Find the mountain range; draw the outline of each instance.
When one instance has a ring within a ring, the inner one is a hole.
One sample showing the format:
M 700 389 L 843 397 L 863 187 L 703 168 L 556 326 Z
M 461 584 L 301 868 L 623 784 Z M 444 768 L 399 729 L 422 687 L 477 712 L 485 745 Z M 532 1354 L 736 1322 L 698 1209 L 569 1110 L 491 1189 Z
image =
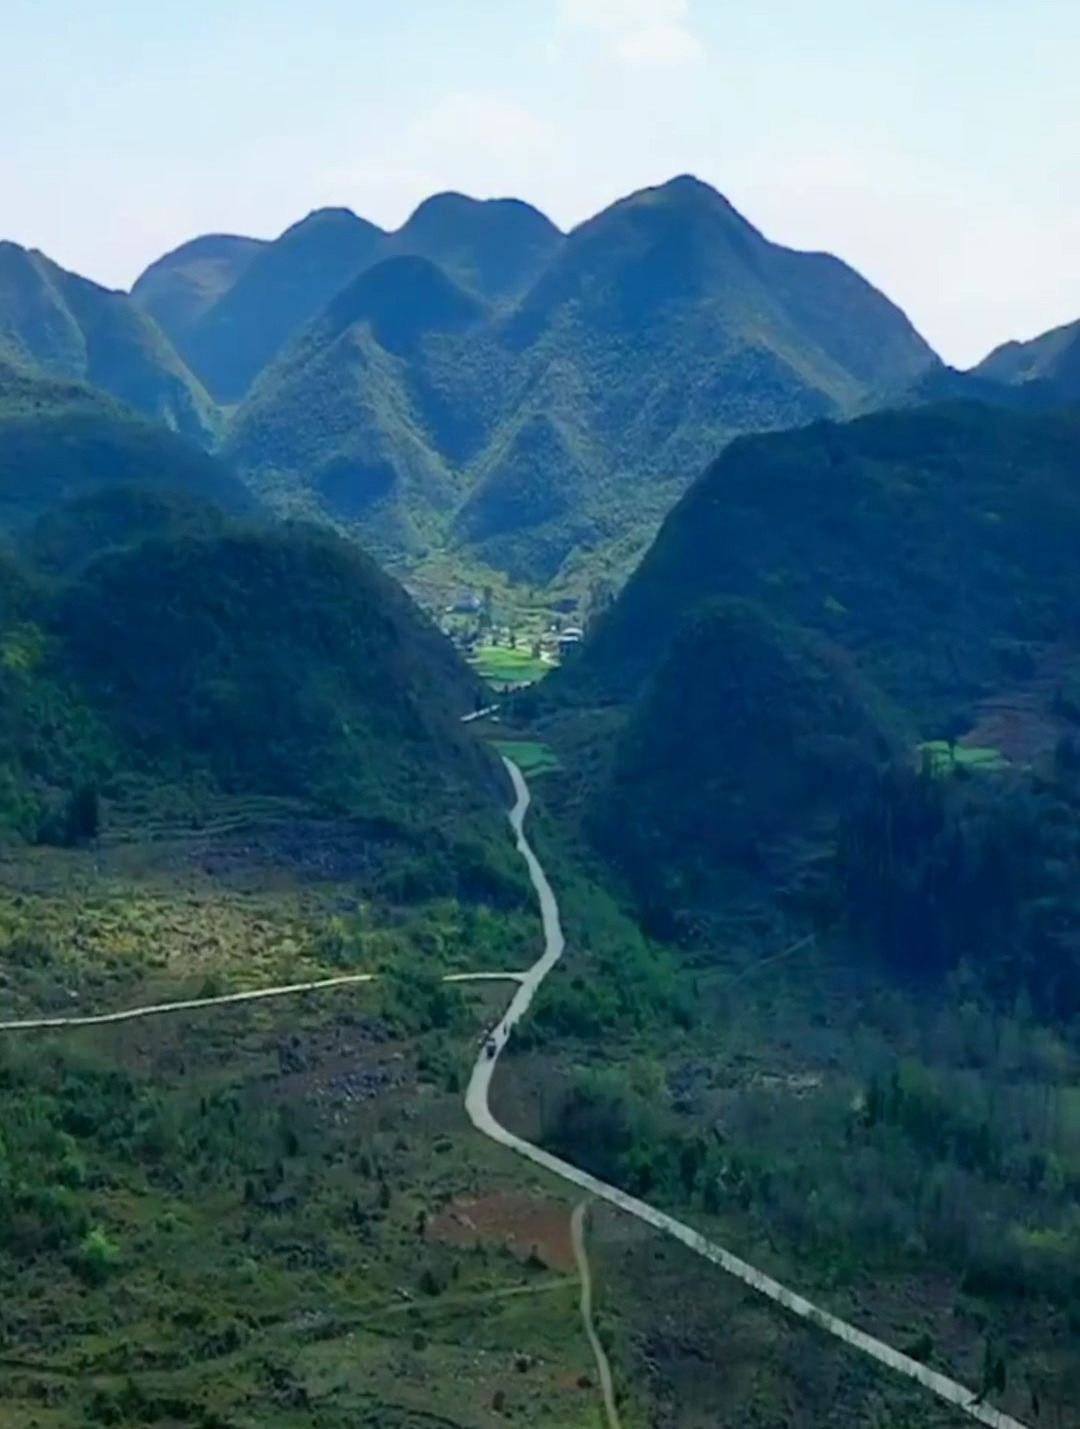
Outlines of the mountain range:
M 820 855 L 886 766 L 917 768 L 920 742 L 967 743 L 994 761 L 1042 768 L 1077 723 L 1075 696 L 1080 670 L 1080 569 L 1074 556 L 1080 537 L 1080 411 L 1036 411 L 961 402 L 871 415 L 845 424 L 831 422 L 734 441 L 674 506 L 645 558 L 578 650 L 521 705 L 576 771 L 571 794 L 582 829 L 624 876 L 656 927 L 670 931 L 673 909 L 683 918 L 722 907 L 737 879 L 792 884 L 810 849 Z
M 969 374 L 945 367 L 896 306 L 839 259 L 773 244 L 708 185 L 686 176 L 631 195 L 566 234 L 526 203 L 441 194 L 425 201 L 399 230 L 390 233 L 345 209 L 319 209 L 271 241 L 219 233 L 196 238 L 151 264 L 128 295 L 107 291 L 11 244 L 0 245 L 0 356 L 11 366 L 92 384 L 221 455 L 269 510 L 322 521 L 354 536 L 402 574 L 434 562 L 474 580 L 495 569 L 517 583 L 583 589 L 597 573 L 622 579 L 643 553 L 667 511 L 720 450 L 741 435 L 961 397 L 1032 409 L 1074 399 L 1079 338 L 1075 325 L 1030 344 L 1007 344 Z
M 977 375 L 988 380 L 1023 390 L 1038 387 L 1049 388 L 1059 401 L 1080 402 L 1080 320 L 1053 330 L 1029 342 L 1009 342 L 995 349 L 975 370 Z
M 0 358 L 6 365 L 31 369 L 55 378 L 80 380 L 107 392 L 201 445 L 211 443 L 218 423 L 215 405 L 160 329 L 127 295 L 112 292 L 59 267 L 40 253 L 28 251 L 10 242 L 0 242 Z
M 541 273 L 519 298 L 494 301 L 491 282 L 465 287 L 459 265 L 433 262 L 434 244 L 422 258 L 384 260 L 362 273 L 267 367 L 233 417 L 224 449 L 257 489 L 275 503 L 360 529 L 385 556 L 415 555 L 436 544 L 524 581 L 550 582 L 578 552 L 641 546 L 693 473 L 738 433 L 852 413 L 879 392 L 914 381 L 938 360 L 898 309 L 839 261 L 821 254 L 798 254 L 771 244 L 709 187 L 687 178 L 632 196 L 553 244 Z M 473 217 L 487 224 L 496 215 L 478 206 Z

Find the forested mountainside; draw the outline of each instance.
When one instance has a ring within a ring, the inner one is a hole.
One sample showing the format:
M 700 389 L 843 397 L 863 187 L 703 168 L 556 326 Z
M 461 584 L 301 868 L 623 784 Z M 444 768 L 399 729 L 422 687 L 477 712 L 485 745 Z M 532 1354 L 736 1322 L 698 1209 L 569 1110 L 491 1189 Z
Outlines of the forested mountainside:
M 586 818 L 594 837 L 625 874 L 646 906 L 653 927 L 684 928 L 696 910 L 721 906 L 733 873 L 785 883 L 806 853 L 866 792 L 879 768 L 908 754 L 913 736 L 899 710 L 858 674 L 849 658 L 823 638 L 767 613 L 763 606 L 733 597 L 707 602 L 681 623 L 667 652 L 646 683 L 608 751 L 603 778 Z
M 0 241 L 0 357 L 9 365 L 34 369 L 49 377 L 82 381 L 104 390 L 132 407 L 202 445 L 212 442 L 218 422 L 214 404 L 154 321 L 126 294 L 113 292 L 66 271 L 41 254 Z
M 129 486 L 169 493 L 176 491 L 211 502 L 236 514 L 255 508 L 247 487 L 220 461 L 104 393 L 74 380 L 42 376 L 39 371 L 17 368 L 0 360 L 0 533 L 25 528 L 64 502 L 90 496 L 106 487 Z
M 187 242 L 153 262 L 132 285 L 131 296 L 142 309 L 149 314 L 187 360 L 187 340 L 206 314 L 235 284 L 245 270 L 267 245 L 264 241 L 239 235 L 209 234 Z
M 1030 822 L 1037 807 L 1058 807 L 1055 827 L 1068 828 L 1080 658 L 1080 580 L 1072 553 L 1080 536 L 1079 414 L 959 404 L 886 413 L 734 442 L 677 504 L 632 579 L 564 667 L 519 703 L 565 745 L 583 784 L 571 799 L 589 837 L 622 872 L 654 927 L 685 931 L 755 885 L 818 898 L 836 875 L 829 851 L 851 825 L 886 838 L 884 825 L 901 806 L 911 841 L 888 876 L 900 885 L 948 859 L 947 829 L 967 848 L 967 873 L 935 871 L 935 889 L 949 883 L 954 917 L 966 927 L 983 860 L 1001 859 L 1018 820 Z M 957 765 L 1037 770 L 1031 790 L 984 804 L 981 792 L 937 805 L 919 782 Z M 1022 883 L 1008 879 L 1014 922 L 1037 917 Z M 856 835 L 845 856 L 869 879 L 873 859 Z M 841 893 L 836 904 L 844 918 L 855 906 Z M 1074 860 L 1067 838 L 1062 866 Z
M 320 314 L 337 293 L 369 267 L 395 256 L 420 256 L 438 265 L 457 283 L 486 300 L 509 300 L 527 287 L 562 241 L 561 233 L 539 211 L 517 200 L 478 200 L 448 192 L 425 200 L 399 230 L 389 233 L 343 209 L 316 210 L 273 241 L 249 249 L 237 249 L 244 240 L 207 237 L 193 242 L 152 266 L 135 284 L 132 295 L 156 316 L 216 399 L 227 404 L 238 402 L 291 338 Z M 160 295 L 164 278 L 202 294 L 214 283 L 220 290 L 195 313 L 187 297 L 175 311 L 162 304 Z
M 255 485 L 287 509 L 302 510 L 364 530 L 364 512 L 372 512 L 375 542 L 384 553 L 411 554 L 435 541 L 525 581 L 547 583 L 577 554 L 640 546 L 701 465 L 740 432 L 793 425 L 854 410 L 874 390 L 911 381 L 938 361 L 896 308 L 838 260 L 819 254 L 799 254 L 770 243 L 709 187 L 682 178 L 619 203 L 561 241 L 533 285 L 513 306 L 485 307 L 458 283 L 454 322 L 447 326 L 448 286 L 434 282 L 429 266 L 381 264 L 361 276 L 268 368 L 235 416 L 226 449 Z M 401 322 L 410 329 L 407 351 L 385 345 L 381 335 Z M 376 300 L 381 316 L 376 326 L 367 309 Z
M 728 448 L 671 512 L 645 560 L 563 678 L 567 689 L 606 701 L 630 699 L 655 670 L 682 620 L 704 601 L 717 596 L 741 596 L 824 636 L 849 653 L 863 672 L 930 731 L 1009 679 L 1020 650 L 1071 638 L 1080 583 L 1072 551 L 1080 532 L 1080 488 L 1076 482 L 1080 416 L 1067 410 L 1039 413 L 961 404 L 866 416 L 849 424 L 819 423 L 799 431 L 741 440 Z
M 457 876 L 482 881 L 493 849 L 493 866 L 502 866 L 502 771 L 460 725 L 482 690 L 475 675 L 399 586 L 354 545 L 322 529 L 278 525 L 261 517 L 248 492 L 221 462 L 80 384 L 40 379 L 13 369 L 0 374 L 0 539 L 5 539 L 0 592 L 1 766 L 0 826 L 26 837 L 55 833 L 55 819 L 84 788 L 122 806 L 136 787 L 167 806 L 176 788 L 196 804 L 210 795 L 289 797 L 360 819 L 385 840 L 428 849 L 434 882 L 451 889 Z M 446 859 L 451 844 L 461 857 L 458 873 Z

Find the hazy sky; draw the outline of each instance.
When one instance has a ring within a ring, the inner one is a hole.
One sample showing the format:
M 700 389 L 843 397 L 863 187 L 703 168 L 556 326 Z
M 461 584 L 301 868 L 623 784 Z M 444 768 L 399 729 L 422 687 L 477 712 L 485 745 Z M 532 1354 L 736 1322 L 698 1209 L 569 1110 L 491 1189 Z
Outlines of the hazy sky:
M 339 203 L 386 225 L 398 225 L 423 196 L 444 189 L 526 197 L 567 227 L 632 189 L 687 171 L 711 182 L 775 241 L 839 253 L 894 298 L 949 361 L 968 363 L 1008 336 L 1027 336 L 1080 316 L 1080 2 L 1074 0 L 508 0 L 5 0 L 0 70 L 0 235 L 45 250 L 58 261 L 110 285 L 127 285 L 151 258 L 198 232 L 228 230 L 271 236 L 316 206 Z

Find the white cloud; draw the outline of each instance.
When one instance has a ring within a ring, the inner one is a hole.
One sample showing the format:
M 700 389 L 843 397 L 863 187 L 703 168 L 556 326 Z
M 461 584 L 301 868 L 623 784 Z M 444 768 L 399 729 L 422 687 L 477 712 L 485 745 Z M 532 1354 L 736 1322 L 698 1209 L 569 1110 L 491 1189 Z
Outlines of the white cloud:
M 459 91 L 447 95 L 418 117 L 412 128 L 412 139 L 420 145 L 434 145 L 442 149 L 467 149 L 502 155 L 535 156 L 551 148 L 555 136 L 552 125 L 509 97 L 495 93 L 475 91 Z
M 618 43 L 617 50 L 620 59 L 629 64 L 687 65 L 700 63 L 706 56 L 704 45 L 688 28 L 674 24 L 657 24 L 625 33 Z
M 705 47 L 692 28 L 689 0 L 558 0 L 557 33 L 586 32 L 603 42 L 621 62 L 634 65 L 680 66 L 699 63 L 705 58 Z

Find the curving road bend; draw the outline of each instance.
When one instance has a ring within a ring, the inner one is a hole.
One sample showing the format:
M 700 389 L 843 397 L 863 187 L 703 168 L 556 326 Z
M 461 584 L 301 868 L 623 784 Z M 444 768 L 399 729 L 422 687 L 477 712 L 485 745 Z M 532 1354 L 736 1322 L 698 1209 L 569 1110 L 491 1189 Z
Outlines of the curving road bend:
M 482 1046 L 470 1078 L 465 1103 L 470 1120 L 479 1132 L 558 1177 L 680 1241 L 694 1252 L 785 1309 L 915 1382 L 990 1429 L 1028 1429 L 1024 1425 L 981 1401 L 972 1391 L 822 1309 L 714 1243 L 680 1221 L 511 1133 L 496 1120 L 489 1107 L 490 1086 L 498 1061 L 514 1025 L 527 1012 L 541 984 L 562 957 L 565 947 L 557 900 L 540 863 L 524 834 L 524 823 L 530 800 L 529 788 L 518 765 L 504 758 L 516 798 L 509 815 L 518 850 L 525 862 L 540 905 L 544 935 L 543 953 L 528 971 L 449 975 L 447 982 L 515 981 L 519 984 L 506 1013 Z M 119 1023 L 158 1015 L 269 999 L 371 982 L 376 974 L 357 973 L 275 987 L 150 1005 L 111 1013 L 46 1017 L 0 1022 L 0 1032 L 74 1028 Z
M 539 960 L 525 973 L 506 1013 L 491 1034 L 493 1052 L 483 1046 L 472 1071 L 464 1102 L 473 1127 L 494 1141 L 555 1175 L 683 1243 L 687 1248 L 783 1308 L 916 1383 L 990 1429 L 1028 1429 L 1023 1424 L 982 1401 L 972 1390 L 910 1357 L 825 1310 L 729 1252 L 680 1221 L 513 1134 L 498 1122 L 489 1108 L 490 1087 L 499 1058 L 515 1023 L 527 1012 L 542 983 L 563 955 L 565 944 L 557 900 L 541 864 L 524 835 L 524 823 L 530 800 L 529 788 L 518 765 L 504 758 L 516 796 L 509 817 L 518 850 L 525 862 L 540 905 L 545 945 Z

